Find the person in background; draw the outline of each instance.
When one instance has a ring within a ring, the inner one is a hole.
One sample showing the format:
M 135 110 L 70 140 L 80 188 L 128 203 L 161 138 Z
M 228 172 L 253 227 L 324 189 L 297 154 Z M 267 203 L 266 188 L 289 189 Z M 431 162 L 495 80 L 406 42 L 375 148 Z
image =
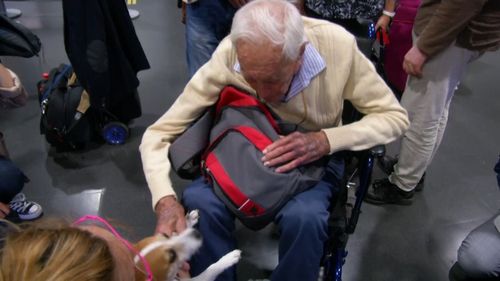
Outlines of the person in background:
M 209 60 L 212 54 L 223 38 L 227 36 L 230 30 L 233 17 L 237 9 L 250 0 L 196 0 L 194 1 L 187 1 L 186 6 L 185 32 L 186 52 L 189 78 L 193 76 L 197 70 Z
M 375 29 L 378 30 L 379 28 L 387 32 L 389 31 L 389 27 L 393 18 L 395 17 L 396 13 L 396 8 L 401 0 L 386 0 L 384 4 L 384 6 L 383 10 L 375 24 Z
M 7 109 L 20 107 L 24 106 L 27 102 L 28 97 L 27 93 L 20 80 L 17 74 L 0 63 L 0 108 Z
M 9 154 L 6 147 L 4 137 L 2 132 L 0 132 L 0 218 L 5 218 L 17 222 L 19 221 L 32 220 L 39 218 L 43 213 L 42 207 L 38 203 L 27 200 L 25 194 L 20 192 L 28 179 L 24 174 L 9 158 Z M 0 108 L 14 108 L 24 106 L 27 101 L 27 94 L 18 76 L 11 70 L 0 64 Z
M 391 19 L 395 14 L 396 0 L 353 0 L 339 1 L 317 0 L 303 0 L 304 4 L 305 15 L 313 17 L 328 20 L 342 26 L 352 33 L 357 36 L 367 36 L 368 31 L 366 25 L 363 21 L 366 21 L 375 23 L 375 29 L 381 28 L 386 31 L 390 23 Z
M 43 214 L 43 209 L 38 203 L 27 200 L 26 196 L 21 191 L 25 183 L 29 180 L 24 174 L 14 163 L 4 156 L 0 155 L 0 218 L 4 218 L 16 222 L 34 220 L 40 218 Z M 2 137 L 0 132 L 0 138 Z
M 208 61 L 218 45 L 230 32 L 232 20 L 237 9 L 252 0 L 187 0 L 185 4 L 185 19 L 186 29 L 185 33 L 186 53 L 189 77 L 192 77 L 200 67 Z M 301 8 L 302 5 L 297 4 L 304 0 L 287 0 Z
M 386 81 L 399 99 L 404 91 L 408 75 L 403 69 L 403 63 L 405 54 L 412 48 L 412 31 L 415 19 L 421 0 L 398 0 L 394 17 L 393 17 L 388 30 L 388 35 L 389 43 L 384 47 L 383 68 Z
M 412 199 L 417 186 L 423 187 L 422 178 L 438 149 L 443 137 L 448 118 L 449 109 L 455 90 L 466 71 L 468 64 L 486 51 L 494 51 L 500 48 L 500 0 L 479 0 L 475 1 L 463 0 L 423 0 L 417 13 L 414 26 L 414 45 L 405 55 L 403 65 L 405 71 L 409 76 L 401 101 L 402 106 L 408 111 L 411 123 L 410 127 L 403 137 L 397 163 L 392 166 L 392 172 L 388 177 L 374 182 L 366 197 L 367 202 L 375 204 L 391 204 L 408 205 L 412 203 Z
M 458 260 L 450 270 L 449 277 L 450 281 L 489 281 L 500 280 L 500 209 L 493 217 L 472 231 L 465 239 L 462 243 L 458 251 Z M 498 185 L 500 189 L 500 156 L 495 168 Z

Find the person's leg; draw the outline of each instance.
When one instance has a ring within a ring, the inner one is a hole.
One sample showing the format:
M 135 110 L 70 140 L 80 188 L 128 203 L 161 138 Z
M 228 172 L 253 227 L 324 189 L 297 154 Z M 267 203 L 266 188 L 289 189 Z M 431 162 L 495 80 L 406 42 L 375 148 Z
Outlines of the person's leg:
M 329 214 L 328 210 L 331 198 L 335 191 L 340 186 L 340 180 L 343 174 L 343 161 L 338 159 L 332 158 L 328 166 L 327 173 L 323 179 L 313 188 L 297 195 L 288 202 L 280 211 L 275 219 L 280 231 L 279 256 L 279 264 L 273 272 L 271 276 L 271 280 L 276 281 L 292 281 L 317 280 L 319 271 L 320 263 L 322 257 L 325 244 L 328 238 L 328 228 L 327 226 Z
M 5 204 L 9 204 L 16 194 L 20 193 L 24 185 L 27 178 L 22 171 L 9 160 L 3 157 L 0 157 L 0 202 Z
M 474 278 L 500 278 L 500 230 L 498 230 L 493 222 L 500 214 L 498 212 L 494 217 L 478 227 L 471 232 L 462 243 L 458 251 L 458 264 L 468 276 Z
M 186 31 L 185 35 L 186 45 L 186 51 L 189 76 L 192 77 L 198 69 L 208 61 L 221 40 L 229 33 L 233 17 L 236 10 L 230 5 L 229 1 L 223 0 L 202 0 L 186 5 Z
M 17 74 L 11 70 L 0 64 L 0 108 L 14 108 L 24 106 L 27 102 L 28 96 L 25 89 L 22 84 Z
M 448 110 L 455 88 L 466 69 L 468 63 L 477 53 L 452 45 L 425 64 L 422 78 L 409 77 L 408 83 L 400 104 L 408 111 L 411 124 L 402 141 L 398 163 L 394 166 L 394 171 L 389 178 L 391 182 L 404 191 L 410 191 L 414 189 L 428 166 L 433 155 L 437 149 L 446 125 Z
M 223 202 L 218 199 L 210 185 L 200 178 L 189 185 L 183 193 L 182 202 L 187 212 L 197 209 L 200 216 L 199 221 L 196 227 L 201 232 L 203 239 L 203 243 L 200 249 L 192 258 L 190 262 L 192 276 L 198 275 L 224 255 L 236 248 L 236 241 L 233 236 L 233 232 L 235 228 L 234 217 L 226 207 Z M 223 281 L 236 280 L 236 272 L 235 265 L 218 276 L 217 281 Z
M 0 64 L 0 87 L 5 88 L 10 88 L 15 86 L 13 76 L 12 78 L 11 71 L 10 71 L 2 64 Z
M 431 163 L 440 145 L 443 138 L 448 118 L 450 105 L 451 103 L 451 98 L 447 100 L 447 101 L 439 122 L 437 136 L 436 144 L 435 145 L 428 163 L 429 164 Z M 467 64 L 474 60 L 478 58 L 480 54 L 476 52 L 472 52 L 472 55 L 471 55 Z M 455 87 L 452 91 L 454 92 L 458 87 L 460 83 L 460 81 L 466 70 L 465 66 L 461 74 L 460 73 L 461 77 L 458 77 L 458 81 L 456 86 Z
M 440 119 L 439 118 L 438 129 L 436 135 L 436 142 L 433 150 L 429 159 L 428 163 L 429 165 L 432 161 L 442 141 L 447 123 L 449 112 L 449 108 L 451 103 L 451 99 L 450 99 L 445 106 L 443 113 Z

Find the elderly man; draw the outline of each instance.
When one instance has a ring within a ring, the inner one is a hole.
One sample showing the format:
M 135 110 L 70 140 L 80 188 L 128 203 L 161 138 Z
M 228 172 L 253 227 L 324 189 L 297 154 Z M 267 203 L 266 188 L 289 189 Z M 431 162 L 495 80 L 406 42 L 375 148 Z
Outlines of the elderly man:
M 284 120 L 298 124 L 310 131 L 309 133 L 294 133 L 279 139 L 264 150 L 263 162 L 278 172 L 285 172 L 340 150 L 359 150 L 394 140 L 403 133 L 409 124 L 405 110 L 398 103 L 389 89 L 375 71 L 370 61 L 357 49 L 355 38 L 340 27 L 328 22 L 302 17 L 293 5 L 282 0 L 255 0 L 245 5 L 235 15 L 230 36 L 222 41 L 210 60 L 195 74 L 171 108 L 145 132 L 140 148 L 146 177 L 153 197 L 153 202 L 157 218 L 157 231 L 170 235 L 185 228 L 184 216 L 185 210 L 178 202 L 168 177 L 171 168 L 167 158 L 167 152 L 172 141 L 179 135 L 210 106 L 216 102 L 221 89 L 227 85 L 233 85 L 257 96 L 266 103 Z M 327 167 L 325 178 L 312 188 L 295 196 L 279 211 L 274 220 L 280 231 L 279 264 L 272 274 L 271 280 L 317 280 L 320 261 L 327 236 L 328 208 L 333 189 L 337 187 L 343 169 L 342 162 L 333 156 Z M 200 179 L 187 186 L 181 201 L 186 209 L 199 209 L 201 218 L 198 226 L 204 238 L 204 243 L 197 256 L 191 260 L 191 273 L 197 274 L 224 254 L 235 248 L 233 233 L 235 226 L 234 217 L 217 197 L 208 183 Z M 365 115 L 364 119 L 342 127 L 341 120 L 342 106 L 345 99 L 351 101 L 355 107 Z M 231 269 L 221 275 L 219 280 L 235 280 L 235 270 Z

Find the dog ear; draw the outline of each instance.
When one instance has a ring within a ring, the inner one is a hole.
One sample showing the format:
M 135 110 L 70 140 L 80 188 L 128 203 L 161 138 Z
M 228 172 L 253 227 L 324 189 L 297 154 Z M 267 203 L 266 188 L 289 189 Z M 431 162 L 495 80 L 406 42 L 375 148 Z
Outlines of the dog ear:
M 150 236 L 141 240 L 134 245 L 137 250 L 139 251 L 143 248 L 150 243 L 155 240 L 154 236 Z
M 167 254 L 167 249 L 160 247 L 149 252 L 145 257 L 149 264 L 155 278 L 154 280 L 164 280 L 164 276 L 167 276 L 171 265 L 170 258 L 170 254 Z M 157 235 L 147 237 L 138 242 L 135 246 L 136 250 L 140 252 L 149 245 L 158 241 L 164 241 L 168 239 L 162 234 L 155 234 Z M 143 273 L 139 272 L 135 275 L 143 277 Z M 138 280 L 143 280 L 141 279 L 135 279 Z

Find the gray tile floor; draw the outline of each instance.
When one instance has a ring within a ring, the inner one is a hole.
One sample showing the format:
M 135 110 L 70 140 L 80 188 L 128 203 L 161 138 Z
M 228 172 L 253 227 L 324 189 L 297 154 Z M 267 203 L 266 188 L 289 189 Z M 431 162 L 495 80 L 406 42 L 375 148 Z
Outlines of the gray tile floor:
M 135 8 L 142 14 L 134 23 L 152 69 L 139 73 L 141 85 L 139 89 L 144 115 L 135 120 L 131 127 L 131 137 L 124 146 L 104 146 L 86 153 L 70 153 L 58 154 L 51 150 L 38 130 L 40 112 L 35 94 L 35 83 L 41 78 L 41 73 L 67 60 L 63 44 L 61 3 L 57 1 L 20 1 L 6 2 L 7 7 L 20 8 L 24 13 L 18 20 L 33 30 L 42 40 L 44 48 L 41 58 L 2 58 L 3 62 L 19 74 L 30 93 L 30 100 L 27 106 L 16 110 L 0 111 L 0 129 L 4 132 L 13 159 L 31 179 L 24 191 L 32 199 L 42 203 L 46 216 L 62 216 L 70 219 L 85 214 L 97 214 L 111 218 L 125 226 L 123 231 L 133 240 L 151 234 L 154 229 L 155 218 L 151 208 L 150 196 L 142 171 L 138 149 L 140 139 L 146 127 L 159 117 L 173 102 L 187 80 L 184 52 L 184 28 L 180 21 L 180 13 L 174 1 L 153 1 L 139 0 Z M 447 280 L 447 271 L 456 259 L 456 251 L 461 241 L 470 230 L 488 218 L 500 208 L 500 196 L 492 169 L 500 150 L 500 52 L 486 55 L 472 64 L 453 101 L 448 128 L 441 148 L 428 171 L 425 191 L 416 195 L 414 205 L 407 207 L 390 206 L 381 207 L 365 204 L 356 232 L 351 238 L 348 245 L 349 254 L 344 269 L 344 281 L 411 281 L 415 280 L 436 281 Z M 240 244 L 244 251 L 244 260 L 240 264 L 240 280 L 265 277 L 265 273 L 259 269 L 272 267 L 276 262 L 276 249 L 267 232 L 257 234 L 239 229 Z M 179 191 L 186 182 L 175 179 Z M 395 151 L 395 144 L 388 149 Z

